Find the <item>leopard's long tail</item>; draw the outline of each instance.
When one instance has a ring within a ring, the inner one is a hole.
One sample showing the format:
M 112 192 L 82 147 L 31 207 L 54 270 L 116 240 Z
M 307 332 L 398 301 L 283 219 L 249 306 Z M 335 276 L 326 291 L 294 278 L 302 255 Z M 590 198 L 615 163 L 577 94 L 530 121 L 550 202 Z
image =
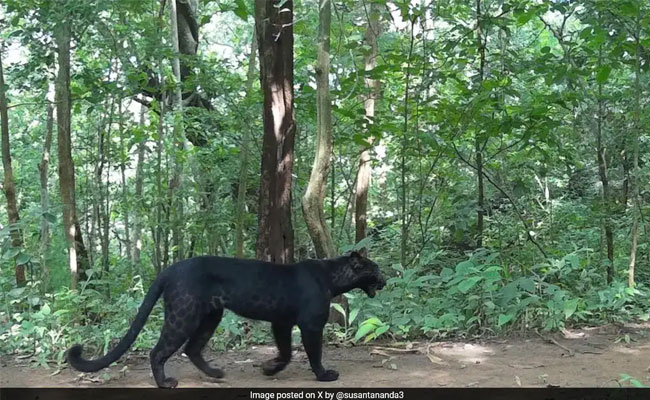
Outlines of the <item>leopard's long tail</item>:
M 92 372 L 97 371 L 108 366 L 115 361 L 130 348 L 145 324 L 152 309 L 163 291 L 163 276 L 159 276 L 154 282 L 145 296 L 136 316 L 128 331 L 115 348 L 102 357 L 92 360 L 85 359 L 81 356 L 83 347 L 80 343 L 73 346 L 67 351 L 67 360 L 70 365 L 77 370 L 84 372 Z

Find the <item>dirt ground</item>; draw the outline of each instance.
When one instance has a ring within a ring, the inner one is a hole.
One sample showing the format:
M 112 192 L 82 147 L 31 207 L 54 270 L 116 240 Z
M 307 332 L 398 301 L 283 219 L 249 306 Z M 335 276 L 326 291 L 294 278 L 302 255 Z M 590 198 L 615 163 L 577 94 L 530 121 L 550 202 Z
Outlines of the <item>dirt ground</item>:
M 324 349 L 324 365 L 336 369 L 342 374 L 338 382 L 328 383 L 316 382 L 310 370 L 305 353 L 300 349 L 295 351 L 294 359 L 287 369 L 274 377 L 263 377 L 259 365 L 276 353 L 273 346 L 256 346 L 246 350 L 221 353 L 206 352 L 206 358 L 225 370 L 226 378 L 219 380 L 208 378 L 196 369 L 184 355 L 174 355 L 167 364 L 167 374 L 179 379 L 179 387 L 454 387 L 609 387 L 630 386 L 629 382 L 621 382 L 621 374 L 627 374 L 647 384 L 650 380 L 650 325 L 621 327 L 612 326 L 568 331 L 551 335 L 467 342 L 439 342 L 387 343 L 375 346 L 338 347 L 330 345 Z M 0 387 L 154 387 L 147 354 L 130 354 L 116 365 L 93 374 L 85 374 L 66 368 L 59 370 L 30 367 L 30 360 L 8 355 L 0 356 Z

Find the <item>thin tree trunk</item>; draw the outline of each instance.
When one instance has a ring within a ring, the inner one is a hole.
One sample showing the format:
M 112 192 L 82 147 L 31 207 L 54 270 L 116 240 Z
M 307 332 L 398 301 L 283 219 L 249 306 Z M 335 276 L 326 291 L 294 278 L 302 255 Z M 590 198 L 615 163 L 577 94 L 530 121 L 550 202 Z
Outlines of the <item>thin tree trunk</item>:
M 15 225 L 20 221 L 16 197 L 15 183 L 14 182 L 10 146 L 8 118 L 8 108 L 5 90 L 5 84 L 2 63 L 2 54 L 4 50 L 4 46 L 0 44 L 0 116 L 1 120 L 0 127 L 1 132 L 2 158 L 4 173 L 4 180 L 3 187 L 7 203 L 8 222 L 10 226 L 11 248 L 22 248 L 23 244 L 22 234 L 22 230 Z M 25 265 L 16 263 L 18 255 L 15 256 L 15 278 L 17 286 L 24 286 L 26 283 L 25 270 Z
M 38 167 L 40 175 L 40 183 L 41 209 L 43 213 L 49 213 L 49 194 L 48 183 L 49 179 L 48 172 L 50 157 L 54 117 L 53 118 L 54 109 L 53 105 L 48 101 L 52 98 L 48 96 L 46 125 L 45 136 L 42 153 L 41 161 Z M 41 241 L 40 251 L 43 256 L 49 251 L 50 245 L 50 228 L 48 219 L 42 216 L 41 221 L 40 235 Z M 44 287 L 48 287 L 49 283 L 50 272 L 49 263 L 42 259 L 41 265 L 43 269 L 43 277 Z
M 163 220 L 164 205 L 162 180 L 163 168 L 164 137 L 165 131 L 164 120 L 166 112 L 167 94 L 166 90 L 161 90 L 161 94 L 159 102 L 158 128 L 156 146 L 156 202 L 155 217 L 153 219 L 155 226 L 151 226 L 152 237 L 154 244 L 154 252 L 153 256 L 156 275 L 158 275 L 166 265 L 167 257 L 167 227 L 168 221 Z M 160 11 L 158 15 L 158 24 L 157 28 L 158 36 L 162 34 L 164 22 L 163 16 L 166 0 L 159 0 L 160 7 Z M 160 86 L 164 88 L 166 84 L 165 74 L 163 68 L 164 59 L 160 58 L 158 67 L 160 79 Z
M 410 94 L 409 89 L 411 74 L 411 61 L 415 38 L 414 34 L 415 18 L 411 22 L 409 51 L 407 61 L 407 67 L 405 83 L 404 112 L 404 123 L 401 151 L 401 229 L 400 262 L 402 266 L 406 266 L 407 258 L 408 228 L 407 201 L 408 197 L 407 192 L 407 181 L 406 177 L 407 171 L 406 158 L 408 129 L 409 111 L 408 107 Z
M 142 275 L 141 266 L 142 234 L 142 212 L 143 208 L 141 205 L 142 201 L 144 174 L 144 161 L 146 141 L 143 136 L 138 144 L 135 183 L 135 190 L 134 197 L 140 204 L 135 207 L 135 215 L 133 239 L 132 253 L 131 257 L 132 263 L 139 275 Z M 143 104 L 140 109 L 140 125 L 144 132 L 145 124 L 145 117 L 146 109 Z
M 483 169 L 483 163 L 482 144 L 478 133 L 480 127 L 477 127 L 477 131 L 475 134 L 475 151 L 477 171 L 477 229 L 477 247 L 483 247 L 484 216 L 484 192 Z M 485 44 L 482 36 L 481 19 L 481 0 L 477 0 L 476 3 L 477 33 L 478 49 L 480 57 L 479 74 L 479 90 L 484 78 L 485 68 Z
M 632 140 L 632 150 L 633 164 L 632 173 L 630 177 L 630 184 L 633 201 L 631 239 L 630 257 L 628 267 L 628 281 L 629 287 L 635 287 L 635 272 L 636 256 L 639 234 L 639 222 L 641 209 L 641 197 L 639 191 L 638 179 L 640 171 L 639 166 L 639 137 L 641 136 L 640 111 L 640 98 L 642 90 L 640 80 L 640 59 L 641 55 L 640 36 L 641 32 L 640 27 L 640 12 L 636 19 L 636 32 L 635 79 L 634 122 L 634 134 Z
M 129 157 L 129 149 L 125 147 L 123 135 L 124 135 L 123 128 L 122 105 L 121 99 L 118 107 L 119 129 L 119 135 L 121 158 L 120 167 L 122 186 L 122 205 L 124 216 L 125 245 L 126 249 L 126 256 L 129 257 L 132 255 L 132 243 L 130 231 L 130 226 L 129 215 L 131 208 L 130 200 L 128 195 L 126 175 L 126 163 Z M 133 273 L 132 269 L 130 273 Z
M 103 276 L 108 276 L 110 266 L 109 261 L 110 237 L 110 221 L 111 211 L 110 188 L 110 182 L 111 160 L 110 155 L 112 142 L 111 137 L 114 114 L 114 103 L 113 101 L 108 122 L 106 137 L 106 144 L 102 156 L 106 163 L 105 190 L 103 197 L 104 200 L 103 205 L 104 209 L 103 214 L 103 232 L 102 232 L 104 245 L 102 249 Z M 110 289 L 108 281 L 107 281 L 105 289 L 108 297 L 110 297 Z M 102 189 L 100 184 L 100 190 Z
M 108 118 L 107 120 L 100 124 L 97 147 L 97 163 L 95 171 L 96 197 L 95 199 L 95 208 L 101 248 L 101 259 L 102 271 L 107 272 L 109 267 L 109 204 L 109 178 L 110 167 L 106 165 L 108 158 L 106 154 L 110 152 L 110 137 L 114 114 L 115 99 L 111 99 Z M 104 171 L 106 171 L 106 187 L 104 190 Z
M 603 205 L 605 237 L 607 249 L 607 257 L 609 261 L 607 268 L 607 284 L 611 283 L 614 277 L 613 234 L 609 213 L 610 207 L 610 196 L 608 176 L 608 168 L 606 158 L 606 149 L 602 139 L 602 123 L 604 116 L 603 101 L 602 97 L 603 93 L 603 84 L 598 82 L 598 93 L 597 140 L 597 159 L 600 177 L 602 185 L 602 191 Z M 599 58 L 598 62 L 600 67 L 602 59 L 602 44 L 599 53 Z
M 293 97 L 293 1 L 275 0 L 271 1 L 255 0 L 255 18 L 260 60 L 260 80 L 264 98 L 263 114 L 264 132 L 260 180 L 258 223 L 257 258 L 278 263 L 292 263 L 294 259 L 294 238 L 291 214 L 292 195 L 291 188 L 294 155 L 295 125 Z
M 161 101 L 159 102 L 160 110 L 158 128 L 156 166 L 156 181 L 157 197 L 156 215 L 154 219 L 156 222 L 154 229 L 152 226 L 154 242 L 154 267 L 158 275 L 164 266 L 163 261 L 163 247 L 164 236 L 167 231 L 163 226 L 164 222 L 163 217 L 163 205 L 162 168 L 162 157 L 164 149 L 164 143 L 163 139 L 164 131 L 164 119 L 166 111 L 165 107 L 166 97 L 165 93 L 163 92 Z
M 63 224 L 68 247 L 69 268 L 71 279 L 71 289 L 76 289 L 79 279 L 85 279 L 85 270 L 88 266 L 87 261 L 83 256 L 86 252 L 83 243 L 76 214 L 75 183 L 75 176 L 71 145 L 71 109 L 70 86 L 70 59 L 71 25 L 69 21 L 62 21 L 55 28 L 55 40 L 57 48 L 58 62 L 58 69 L 55 93 L 55 101 L 57 105 L 57 125 L 60 193 L 63 205 Z
M 318 52 L 316 70 L 317 96 L 317 131 L 314 163 L 306 190 L 302 200 L 302 207 L 304 218 L 318 258 L 329 258 L 334 257 L 336 250 L 328 229 L 323 206 L 333 144 L 331 105 L 329 89 L 330 45 L 331 7 L 330 0 L 319 0 Z
M 175 150 L 182 150 L 184 153 L 187 148 L 183 128 L 183 112 L 182 85 L 179 53 L 178 23 L 177 6 L 176 1 L 170 1 L 170 17 L 172 48 L 174 52 L 172 60 L 172 67 L 175 79 L 175 86 L 172 99 L 173 106 L 178 115 L 175 119 L 173 132 L 175 141 L 178 141 Z M 184 157 L 179 157 L 177 151 L 174 151 L 173 157 L 174 169 L 171 181 L 169 185 L 170 202 L 172 221 L 172 242 L 174 247 L 173 260 L 177 261 L 183 258 L 185 253 L 184 248 L 184 206 L 182 196 L 174 195 L 176 191 L 180 191 L 182 187 L 183 177 L 183 161 Z
M 249 158 L 250 134 L 246 128 L 242 128 L 242 141 L 240 149 L 240 166 L 238 188 L 238 193 L 236 203 L 235 228 L 235 256 L 241 259 L 244 255 L 243 247 L 244 237 L 244 220 L 246 209 L 246 197 L 248 176 Z M 246 87 L 246 96 L 250 98 L 255 75 L 255 68 L 257 49 L 257 36 L 254 28 L 251 46 L 251 53 L 249 59 Z
M 373 144 L 374 138 L 369 131 L 367 144 L 362 145 L 356 181 L 355 194 L 355 243 L 358 243 L 366 237 L 368 201 L 368 192 L 371 184 L 372 172 L 370 160 L 370 148 Z M 366 54 L 364 62 L 366 71 L 371 71 L 377 66 L 378 46 L 378 37 L 380 33 L 379 17 L 380 9 L 378 4 L 373 2 L 370 6 L 369 12 L 367 16 L 367 26 L 365 36 L 365 42 L 370 47 L 370 51 Z M 364 110 L 366 121 L 366 126 L 368 130 L 374 122 L 375 108 L 380 89 L 380 81 L 375 79 L 366 78 L 366 85 L 368 89 L 368 94 L 364 101 Z M 368 253 L 365 247 L 359 250 L 365 255 Z

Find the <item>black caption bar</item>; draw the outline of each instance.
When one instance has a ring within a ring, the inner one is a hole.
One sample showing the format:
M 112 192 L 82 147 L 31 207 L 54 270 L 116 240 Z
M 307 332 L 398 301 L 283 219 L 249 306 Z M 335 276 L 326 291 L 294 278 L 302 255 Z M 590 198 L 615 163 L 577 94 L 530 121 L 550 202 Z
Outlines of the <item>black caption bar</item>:
M 157 389 L 129 388 L 0 388 L 0 400 L 94 400 L 111 399 L 115 400 L 138 399 L 155 399 L 168 400 L 172 399 L 203 400 L 385 400 L 510 400 L 515 399 L 536 400 L 650 400 L 650 389 L 624 388 L 605 389 L 585 388 L 552 388 L 548 389 L 522 388 L 465 388 L 410 388 L 406 389 L 394 388 L 238 388 Z

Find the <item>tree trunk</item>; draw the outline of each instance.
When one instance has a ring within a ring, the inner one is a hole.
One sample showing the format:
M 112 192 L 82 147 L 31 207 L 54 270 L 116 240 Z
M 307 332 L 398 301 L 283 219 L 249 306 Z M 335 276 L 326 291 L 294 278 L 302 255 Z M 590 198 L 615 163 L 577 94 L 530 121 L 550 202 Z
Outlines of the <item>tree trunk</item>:
M 122 186 L 122 207 L 124 215 L 124 229 L 125 237 L 126 257 L 129 258 L 132 254 L 132 243 L 130 231 L 130 227 L 129 214 L 131 210 L 130 202 L 126 182 L 127 184 L 126 175 L 126 163 L 129 157 L 129 148 L 125 147 L 124 140 L 122 109 L 122 102 L 120 98 L 120 102 L 118 107 L 119 129 L 119 135 L 121 159 L 120 167 Z
M 142 231 L 142 205 L 135 206 L 135 215 L 131 261 L 137 272 L 140 276 L 142 273 L 141 269 Z M 146 142 L 143 136 L 138 144 L 136 168 L 134 199 L 139 202 L 142 202 L 144 174 L 144 166 L 145 146 Z M 140 109 L 140 125 L 143 130 L 145 129 L 145 116 L 146 110 L 143 104 Z
M 482 144 L 480 140 L 479 127 L 477 127 L 477 131 L 475 134 L 475 153 L 477 169 L 477 247 L 483 247 L 484 216 L 484 193 L 483 170 L 483 163 Z M 477 0 L 476 3 L 477 33 L 478 49 L 480 57 L 479 74 L 479 90 L 484 78 L 485 68 L 485 43 L 482 36 L 481 21 L 481 0 Z
M 255 17 L 260 59 L 260 81 L 264 99 L 263 110 L 264 133 L 262 155 L 259 196 L 257 258 L 278 263 L 293 263 L 294 242 L 291 215 L 292 193 L 291 191 L 295 128 L 293 97 L 293 1 L 275 0 L 271 1 L 255 0 Z
M 244 237 L 244 220 L 246 208 L 246 197 L 249 162 L 249 158 L 250 134 L 246 128 L 242 126 L 242 141 L 240 149 L 240 166 L 238 188 L 238 193 L 236 203 L 235 228 L 235 256 L 241 259 L 244 255 L 243 247 Z M 255 66 L 257 50 L 257 36 L 254 28 L 251 46 L 246 85 L 246 96 L 250 98 L 253 82 L 255 78 Z
M 329 170 L 333 144 L 331 105 L 329 86 L 329 74 L 330 62 L 329 58 L 330 44 L 331 8 L 330 0 L 319 0 L 318 52 L 316 70 L 317 96 L 317 131 L 314 163 L 306 190 L 302 200 L 302 209 L 309 234 L 314 244 L 317 258 L 329 258 L 334 257 L 336 250 L 327 226 L 324 210 L 324 202 L 327 178 Z
M 70 21 L 64 21 L 55 26 L 55 37 L 58 59 L 58 69 L 55 93 L 55 101 L 57 105 L 57 124 L 59 171 L 59 181 L 63 211 L 63 222 L 68 248 L 69 267 L 71 278 L 71 289 L 77 289 L 78 279 L 85 279 L 85 270 L 87 266 L 87 259 L 82 258 L 85 251 L 76 214 L 75 183 L 75 174 L 71 150 L 71 110 L 70 87 L 70 57 L 71 25 Z
M 408 226 L 409 222 L 407 201 L 408 197 L 407 192 L 407 172 L 406 155 L 408 143 L 409 101 L 409 87 L 411 75 L 411 63 L 415 38 L 414 31 L 416 20 L 415 18 L 411 21 L 410 34 L 410 41 L 406 67 L 404 106 L 403 126 L 401 149 L 401 164 L 400 168 L 401 178 L 401 218 L 400 263 L 404 268 L 406 265 L 407 250 L 408 244 Z
M 636 40 L 635 69 L 635 88 L 634 111 L 633 117 L 634 123 L 634 134 L 632 138 L 632 171 L 629 182 L 632 196 L 633 199 L 631 241 L 630 255 L 628 267 L 628 283 L 631 288 L 635 286 L 635 272 L 636 256 L 639 233 L 639 222 L 641 210 L 641 197 L 639 191 L 638 179 L 640 171 L 639 166 L 639 138 L 642 133 L 640 121 L 640 109 L 641 111 L 640 98 L 642 90 L 640 80 L 640 61 L 641 53 L 640 36 L 641 32 L 640 23 L 640 12 L 636 19 L 636 29 L 635 36 Z
M 602 139 L 602 123 L 604 116 L 603 102 L 602 95 L 603 84 L 598 82 L 598 93 L 597 140 L 597 161 L 602 187 L 603 208 L 604 220 L 605 237 L 607 249 L 607 257 L 609 261 L 607 268 L 607 284 L 612 283 L 614 276 L 614 255 L 613 232 L 610 219 L 610 194 L 608 176 L 608 169 L 606 155 L 606 149 Z M 602 44 L 599 53 L 599 67 L 602 59 Z
M 2 54 L 5 46 L 0 46 L 0 117 L 1 121 L 0 128 L 1 132 L 2 158 L 4 173 L 4 181 L 3 186 L 5 195 L 7 202 L 8 224 L 10 225 L 11 248 L 22 248 L 23 244 L 22 234 L 22 230 L 15 226 L 20 221 L 17 203 L 10 148 L 8 117 L 8 107 L 5 90 L 5 84 L 2 63 Z M 17 286 L 22 286 L 26 285 L 25 268 L 24 264 L 17 264 L 17 254 L 15 260 L 15 278 Z
M 42 153 L 41 161 L 38 167 L 40 175 L 40 185 L 41 209 L 43 213 L 49 212 L 48 166 L 49 166 L 52 137 L 54 119 L 53 115 L 54 111 L 53 105 L 49 102 L 51 98 L 48 94 L 46 127 L 44 143 Z M 50 247 L 50 231 L 49 222 L 46 217 L 42 217 L 40 230 L 41 246 L 40 251 L 43 256 L 47 253 Z M 42 259 L 41 265 L 43 269 L 43 279 L 44 285 L 46 288 L 49 284 L 50 271 L 49 264 L 45 259 Z
M 170 17 L 172 48 L 174 53 L 172 60 L 172 67 L 175 79 L 175 84 L 172 99 L 173 106 L 178 114 L 178 118 L 174 118 L 174 138 L 177 142 L 176 149 L 185 152 L 186 148 L 185 139 L 183 129 L 183 110 L 182 87 L 181 72 L 179 54 L 179 44 L 177 10 L 177 1 L 170 1 Z M 172 178 L 169 185 L 170 201 L 170 206 L 172 209 L 172 240 L 174 248 L 173 257 L 174 262 L 184 258 L 184 219 L 183 200 L 182 196 L 174 195 L 176 191 L 181 190 L 183 178 L 183 162 L 184 156 L 179 157 L 177 151 L 174 151 L 173 157 L 174 167 Z
M 154 220 L 156 225 L 152 227 L 152 235 L 154 242 L 154 266 L 157 276 L 165 265 L 163 259 L 167 257 L 163 255 L 165 238 L 167 230 L 163 226 L 164 222 L 163 217 L 164 208 L 163 203 L 163 197 L 162 176 L 163 172 L 162 157 L 164 149 L 164 144 L 163 137 L 165 133 L 164 124 L 166 95 L 163 92 L 161 101 L 159 102 L 158 131 L 156 155 L 156 179 L 157 199 L 156 214 Z
M 374 137 L 368 132 L 368 137 L 367 144 L 362 145 L 356 181 L 355 194 L 355 243 L 358 243 L 366 237 L 368 201 L 368 193 L 371 183 L 372 171 L 370 161 L 370 148 L 374 141 Z M 370 51 L 366 54 L 364 62 L 366 71 L 370 71 L 376 68 L 378 52 L 378 37 L 380 33 L 379 17 L 380 9 L 378 3 L 371 3 L 369 12 L 365 37 L 366 44 L 370 47 Z M 368 89 L 367 97 L 364 100 L 364 110 L 367 128 L 374 124 L 375 108 L 380 89 L 380 81 L 375 79 L 366 78 L 366 85 Z M 365 247 L 359 250 L 365 255 L 368 253 Z
M 105 154 L 110 154 L 111 131 L 114 115 L 115 100 L 111 99 L 109 110 L 108 119 L 101 123 L 99 129 L 97 148 L 97 164 L 95 170 L 96 197 L 94 200 L 95 211 L 101 247 L 101 259 L 102 271 L 108 272 L 109 266 L 109 221 L 110 217 L 109 206 L 109 182 L 110 166 L 105 164 L 109 161 Z M 105 178 L 105 189 L 103 182 Z M 104 171 L 106 173 L 104 178 Z

